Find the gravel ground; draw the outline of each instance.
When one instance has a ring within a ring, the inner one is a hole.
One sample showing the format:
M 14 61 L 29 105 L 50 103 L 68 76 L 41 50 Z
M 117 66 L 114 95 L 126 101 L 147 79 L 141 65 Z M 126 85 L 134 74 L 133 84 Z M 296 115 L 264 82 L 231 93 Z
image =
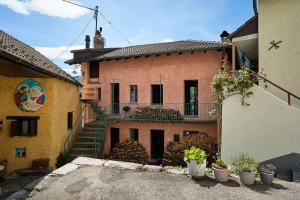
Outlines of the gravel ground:
M 199 180 L 195 180 L 183 175 L 179 175 L 169 174 L 165 172 L 150 172 L 119 169 L 104 167 L 83 166 L 68 174 L 61 177 L 51 177 L 42 181 L 38 188 L 32 192 L 27 199 L 36 200 L 82 199 L 87 200 L 92 200 L 97 199 L 102 200 L 106 199 L 119 200 L 148 200 L 165 199 L 169 200 L 178 199 L 198 200 L 200 199 L 204 200 L 209 199 L 217 200 L 228 199 L 240 200 L 247 199 L 285 200 L 292 199 L 300 199 L 300 183 L 293 183 L 276 180 L 272 186 L 267 186 L 257 183 L 253 186 L 247 187 L 242 185 L 238 182 L 233 180 L 227 183 L 221 184 L 207 177 Z

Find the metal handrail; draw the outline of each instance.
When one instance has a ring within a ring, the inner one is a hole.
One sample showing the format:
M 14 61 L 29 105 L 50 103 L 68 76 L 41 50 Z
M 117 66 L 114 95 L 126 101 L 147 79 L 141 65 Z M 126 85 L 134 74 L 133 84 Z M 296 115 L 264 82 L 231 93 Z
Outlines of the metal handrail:
M 91 105 L 92 109 L 96 114 L 96 118 L 99 123 L 98 124 L 96 127 L 96 131 L 93 138 L 93 143 L 92 147 L 96 158 L 97 156 L 98 158 L 98 153 L 100 146 L 100 145 L 98 146 L 99 141 L 98 140 L 100 136 L 101 129 L 104 129 L 103 132 L 103 141 L 105 141 L 105 119 L 104 111 L 102 111 L 100 107 L 97 104 L 97 102 L 91 101 L 88 103 Z M 102 156 L 103 155 L 99 156 L 102 157 Z
M 73 139 L 74 139 L 74 134 L 78 129 L 79 124 L 81 129 L 81 125 L 84 111 L 84 107 L 80 107 L 80 110 L 79 115 L 74 124 L 72 128 L 68 130 L 68 135 L 64 143 L 64 150 L 65 152 L 69 152 L 71 147 L 70 144 L 71 144 Z
M 215 103 L 164 103 L 160 104 L 142 103 L 117 103 L 119 104 L 114 104 L 107 107 L 108 109 L 105 114 L 109 117 L 116 118 L 121 118 L 135 120 L 141 120 L 162 121 L 209 121 L 213 120 L 211 114 L 211 112 L 215 110 Z
M 288 105 L 291 105 L 291 96 L 299 100 L 300 100 L 300 97 L 299 97 L 296 95 L 283 88 L 275 83 L 271 81 L 265 77 L 262 76 L 252 70 L 248 69 L 247 69 L 250 73 L 251 74 L 260 78 L 264 80 L 264 81 L 269 83 L 279 89 L 286 93 L 287 93 L 288 97 Z

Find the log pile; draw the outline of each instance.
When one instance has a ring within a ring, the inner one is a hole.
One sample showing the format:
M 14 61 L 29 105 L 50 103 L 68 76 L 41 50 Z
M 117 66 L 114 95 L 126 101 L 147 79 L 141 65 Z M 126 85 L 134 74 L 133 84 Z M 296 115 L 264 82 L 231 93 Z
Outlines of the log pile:
M 117 144 L 115 148 L 113 150 L 110 156 L 110 159 L 115 160 L 121 161 L 138 163 L 142 164 L 146 164 L 148 161 L 148 155 L 144 147 L 136 141 L 130 140 L 126 140 L 125 142 Z
M 157 108 L 153 108 L 149 106 L 145 106 L 147 107 L 137 107 L 134 117 L 136 119 L 142 119 L 161 120 L 183 120 L 183 115 L 177 110 L 173 109 Z
M 217 158 L 217 145 L 214 140 L 205 133 L 195 133 L 197 134 L 193 134 L 186 136 L 182 137 L 180 141 L 178 142 L 171 142 L 167 145 L 163 158 L 163 162 L 161 163 L 165 166 L 169 165 L 172 166 L 186 166 L 186 164 L 184 161 L 184 150 L 194 146 L 201 149 L 205 150 L 208 155 L 207 161 L 208 165 L 209 165 L 214 162 Z

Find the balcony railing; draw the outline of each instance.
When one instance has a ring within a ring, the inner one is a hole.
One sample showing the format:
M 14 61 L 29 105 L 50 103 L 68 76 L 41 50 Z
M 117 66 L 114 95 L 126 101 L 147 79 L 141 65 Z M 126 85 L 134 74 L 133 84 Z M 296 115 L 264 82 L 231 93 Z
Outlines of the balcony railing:
M 157 104 L 143 103 L 141 104 L 121 103 L 119 104 L 114 104 L 106 108 L 106 114 L 108 119 L 121 119 L 137 121 L 164 122 L 198 122 L 200 121 L 213 122 L 215 121 L 211 114 L 211 113 L 215 108 L 215 103 L 169 103 Z

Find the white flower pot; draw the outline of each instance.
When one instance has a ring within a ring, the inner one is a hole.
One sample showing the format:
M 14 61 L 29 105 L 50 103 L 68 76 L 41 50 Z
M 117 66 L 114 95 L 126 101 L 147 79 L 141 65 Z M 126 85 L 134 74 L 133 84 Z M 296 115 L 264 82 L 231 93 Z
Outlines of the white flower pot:
M 206 175 L 206 158 L 203 163 L 203 164 L 198 165 L 196 161 L 197 160 L 192 160 L 189 162 L 187 162 L 187 166 L 190 174 L 192 175 L 190 176 L 197 177 L 201 177 Z
M 228 179 L 230 174 L 231 166 L 228 165 L 228 168 L 226 169 L 215 168 L 214 166 L 212 167 L 215 178 L 216 181 L 221 182 L 228 182 Z
M 246 172 L 240 171 L 242 172 L 239 172 L 240 179 L 243 184 L 248 185 L 253 185 L 255 181 L 256 174 L 256 170 L 255 172 Z

